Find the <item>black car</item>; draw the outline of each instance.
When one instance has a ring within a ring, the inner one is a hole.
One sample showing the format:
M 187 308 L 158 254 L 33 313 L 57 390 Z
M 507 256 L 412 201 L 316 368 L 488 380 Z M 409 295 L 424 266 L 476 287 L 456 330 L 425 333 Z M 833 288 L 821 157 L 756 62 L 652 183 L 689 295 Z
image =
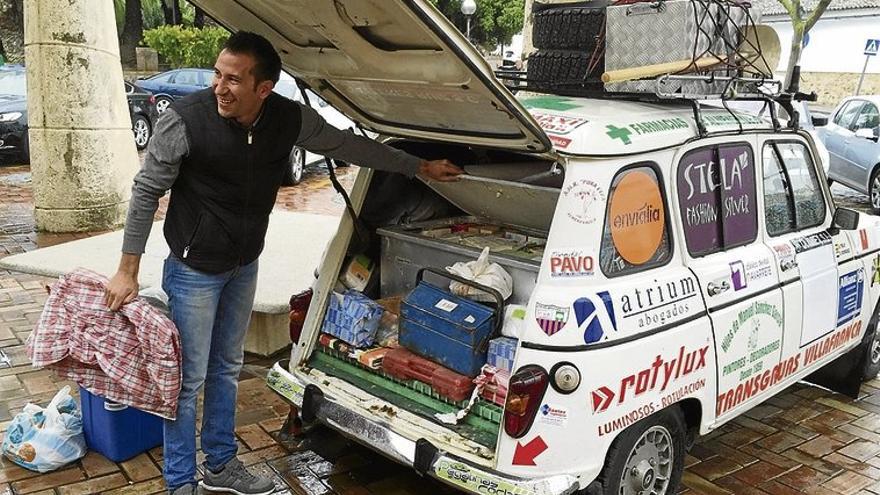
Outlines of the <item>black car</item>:
M 156 97 L 158 113 L 163 113 L 168 107 L 172 101 L 210 86 L 214 77 L 214 73 L 212 69 L 182 68 L 167 71 L 138 81 L 140 87 L 153 93 Z
M 26 72 L 23 66 L 2 66 L 0 70 L 0 161 L 5 161 L 10 159 L 29 163 L 27 109 Z M 130 83 L 124 82 L 136 147 L 140 150 L 145 148 L 152 134 L 153 128 L 158 116 L 153 95 Z

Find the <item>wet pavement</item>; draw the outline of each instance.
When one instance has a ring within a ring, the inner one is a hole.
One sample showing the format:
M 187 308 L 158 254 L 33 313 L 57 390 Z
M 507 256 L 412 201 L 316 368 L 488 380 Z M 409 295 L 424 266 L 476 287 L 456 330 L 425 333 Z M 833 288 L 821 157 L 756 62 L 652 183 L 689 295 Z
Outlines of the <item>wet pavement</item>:
M 817 388 L 794 385 L 699 441 L 688 455 L 682 493 L 763 495 L 814 494 L 880 495 L 880 381 L 864 384 L 859 402 Z M 454 492 L 328 430 L 319 426 L 300 441 L 277 441 L 277 436 L 289 408 L 264 385 L 265 373 L 274 360 L 248 357 L 240 379 L 236 428 L 242 461 L 273 477 L 278 493 L 328 495 L 370 495 L 445 494 Z M 23 344 L 40 313 L 46 297 L 45 285 L 53 279 L 0 270 L 0 349 L 10 362 L 0 361 L 0 432 L 5 431 L 11 418 L 28 402 L 47 403 L 59 388 L 70 383 L 56 380 L 50 371 L 34 369 L 27 362 Z M 0 494 L 146 494 L 163 492 L 161 447 L 116 464 L 94 452 L 62 470 L 41 475 L 20 468 L 0 457 Z M 0 169 L 0 257 L 95 234 L 38 234 L 34 232 L 30 175 L 28 167 L 4 167 Z M 301 185 L 281 189 L 275 208 L 338 215 L 345 206 L 330 188 L 326 172 L 308 166 Z M 832 190 L 839 203 L 865 211 L 868 198 L 835 184 Z M 356 167 L 338 171 L 344 184 L 351 185 Z

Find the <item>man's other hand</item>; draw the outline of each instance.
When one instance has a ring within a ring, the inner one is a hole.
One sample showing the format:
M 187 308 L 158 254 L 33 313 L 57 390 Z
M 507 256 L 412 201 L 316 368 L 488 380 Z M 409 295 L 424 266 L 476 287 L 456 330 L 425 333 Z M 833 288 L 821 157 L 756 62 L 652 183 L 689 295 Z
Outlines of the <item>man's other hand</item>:
M 464 170 L 445 159 L 440 160 L 422 160 L 419 170 L 419 174 L 434 180 L 444 182 L 459 181 L 459 176 L 464 173 Z
M 111 311 L 117 311 L 121 306 L 130 302 L 137 296 L 139 287 L 137 280 L 137 276 L 120 270 L 111 279 L 106 289 L 105 296 L 105 302 Z

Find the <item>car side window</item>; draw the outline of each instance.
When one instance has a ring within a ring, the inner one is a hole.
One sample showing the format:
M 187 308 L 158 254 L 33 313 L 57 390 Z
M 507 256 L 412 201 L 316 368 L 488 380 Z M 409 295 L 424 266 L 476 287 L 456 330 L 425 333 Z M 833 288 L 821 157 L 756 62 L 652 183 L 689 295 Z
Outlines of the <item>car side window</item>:
M 178 84 L 197 86 L 199 85 L 199 74 L 195 71 L 180 71 L 175 78 L 175 83 Z
M 663 185 L 653 163 L 641 163 L 626 168 L 620 171 L 612 181 L 606 207 L 605 222 L 600 253 L 600 265 L 605 275 L 611 277 L 626 275 L 666 264 L 671 259 L 672 251 L 670 230 Z
M 155 82 L 162 83 L 166 83 L 171 81 L 174 74 L 175 73 L 164 73 L 151 78 L 150 80 Z
M 841 127 L 851 129 L 852 125 L 862 106 L 863 102 L 859 100 L 852 100 L 835 115 L 834 122 Z
M 807 149 L 802 143 L 786 142 L 767 142 L 763 150 L 763 168 L 765 207 L 765 219 L 769 235 L 774 236 L 821 225 L 825 218 L 825 203 L 812 160 Z
M 866 129 L 874 130 L 880 127 L 880 115 L 876 106 L 872 103 L 866 102 L 861 109 L 853 127 L 853 130 Z
M 679 164 L 677 174 L 677 190 L 687 249 L 692 256 L 702 256 L 753 242 L 757 237 L 756 187 L 755 168 L 752 149 L 747 143 L 714 146 L 693 150 L 684 155 Z

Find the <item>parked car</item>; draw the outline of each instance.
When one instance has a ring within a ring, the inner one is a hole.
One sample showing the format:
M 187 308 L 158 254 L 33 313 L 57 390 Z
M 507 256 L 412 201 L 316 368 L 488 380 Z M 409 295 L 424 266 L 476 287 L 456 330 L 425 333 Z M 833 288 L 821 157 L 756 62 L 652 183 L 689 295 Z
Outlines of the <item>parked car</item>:
M 828 177 L 830 181 L 835 181 L 868 195 L 874 213 L 880 213 L 880 145 L 878 141 L 880 137 L 880 95 L 847 97 L 836 107 L 826 125 L 818 128 L 819 135 L 829 152 L 830 162 Z
M 0 158 L 12 158 L 28 164 L 30 158 L 29 154 L 26 73 L 24 67 L 19 66 L 14 68 L 5 68 L 0 71 Z M 134 138 L 137 147 L 140 151 L 145 148 L 150 139 L 157 116 L 155 100 L 152 95 L 133 84 L 124 82 Z
M 400 207 L 429 186 L 447 207 L 400 216 L 402 222 L 369 226 L 372 236 L 355 235 L 353 223 L 343 222 L 323 258 L 303 326 L 289 358 L 274 365 L 267 384 L 294 406 L 290 422 L 321 422 L 396 461 L 468 493 L 539 494 L 677 494 L 687 450 L 697 435 L 710 433 L 799 380 L 808 380 L 855 397 L 862 382 L 880 371 L 880 339 L 877 332 L 880 249 L 880 218 L 834 206 L 811 134 L 766 119 L 691 102 L 658 102 L 652 93 L 641 101 L 544 95 L 515 99 L 461 33 L 426 1 L 386 1 L 354 12 L 301 2 L 293 9 L 279 0 L 196 0 L 210 6 L 212 17 L 229 28 L 258 28 L 272 40 L 297 40 L 282 51 L 282 61 L 354 121 L 389 137 L 388 144 L 423 157 L 451 158 L 469 173 L 455 183 L 419 182 L 362 168 L 356 177 L 351 199 L 363 214 Z M 489 259 L 505 268 L 513 281 L 509 298 L 485 306 L 452 293 L 442 267 L 476 258 L 484 247 L 492 247 Z M 435 362 L 391 360 L 394 350 L 358 352 L 339 341 L 371 330 L 365 320 L 393 329 L 393 319 L 365 297 L 399 315 L 399 342 Z M 519 338 L 493 361 L 511 374 L 506 382 L 495 369 L 483 373 L 485 385 L 469 410 L 449 393 L 466 391 L 472 374 L 441 372 L 435 363 L 470 369 L 485 359 L 500 329 Z M 509 325 L 501 319 L 504 305 L 514 305 Z M 363 294 L 333 291 L 360 284 Z M 569 7 L 558 7 L 561 22 L 568 16 Z M 265 23 L 282 14 L 285 23 Z
M 354 132 L 356 124 L 311 90 L 307 90 L 308 102 L 303 98 L 302 94 L 293 77 L 282 71 L 279 81 L 274 87 L 274 91 L 292 100 L 309 105 L 313 108 L 331 125 L 337 128 Z M 295 145 L 290 154 L 290 166 L 286 173 L 284 180 L 284 185 L 298 185 L 302 179 L 303 169 L 306 164 L 312 164 L 324 160 L 323 156 L 305 150 Z M 337 166 L 347 166 L 347 164 L 337 161 Z
M 181 68 L 167 71 L 138 81 L 138 86 L 155 94 L 157 110 L 160 114 L 165 111 L 172 101 L 199 90 L 210 86 L 213 78 L 213 71 L 209 69 L 187 68 Z

